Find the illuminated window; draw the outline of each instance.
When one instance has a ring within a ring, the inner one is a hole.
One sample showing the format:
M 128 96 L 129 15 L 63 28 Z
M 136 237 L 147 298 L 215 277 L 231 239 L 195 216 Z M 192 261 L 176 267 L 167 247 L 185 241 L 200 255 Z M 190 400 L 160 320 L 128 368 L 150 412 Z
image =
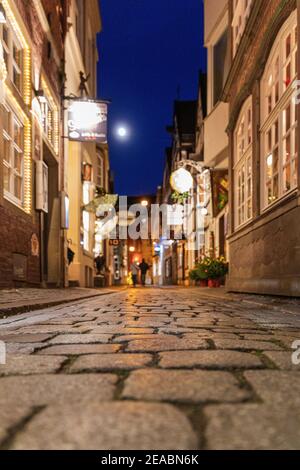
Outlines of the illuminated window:
M 252 217 L 252 96 L 250 96 L 245 103 L 241 111 L 235 132 L 234 161 L 234 176 L 235 198 L 235 226 L 238 227 L 249 221 Z
M 49 141 L 53 146 L 54 144 L 54 138 L 53 119 L 54 113 L 49 102 L 45 97 L 44 99 L 41 103 L 42 117 L 42 123 L 43 129 Z
M 21 46 L 8 20 L 7 20 L 6 24 L 0 24 L 0 37 L 3 47 L 4 54 L 4 58 L 6 65 L 8 76 L 11 81 L 14 85 L 20 94 L 22 94 L 23 80 L 23 51 Z
M 41 82 L 43 95 L 39 98 L 40 106 L 41 106 L 42 122 L 41 122 L 45 136 L 53 148 L 56 154 L 58 154 L 59 148 L 59 113 L 58 106 L 56 102 L 53 97 L 52 93 L 46 82 L 43 77 Z
M 263 184 L 263 199 L 262 203 L 264 208 L 275 202 L 297 186 L 297 169 L 298 159 L 297 136 L 297 120 L 296 107 L 292 98 L 292 84 L 297 76 L 297 17 L 295 11 L 286 22 L 279 33 L 275 42 L 261 82 L 261 94 L 262 98 L 261 109 L 261 117 L 262 125 L 261 129 L 263 156 L 262 162 Z
M 240 42 L 244 32 L 249 15 L 250 15 L 251 7 L 253 0 L 233 0 L 233 19 L 232 23 L 233 45 L 233 56 L 235 56 Z
M 4 187 L 5 195 L 14 202 L 20 205 L 23 205 L 23 171 L 24 160 L 23 156 L 24 150 L 23 126 L 9 107 L 5 107 L 3 114 L 3 130 L 4 152 L 3 156 L 4 174 Z

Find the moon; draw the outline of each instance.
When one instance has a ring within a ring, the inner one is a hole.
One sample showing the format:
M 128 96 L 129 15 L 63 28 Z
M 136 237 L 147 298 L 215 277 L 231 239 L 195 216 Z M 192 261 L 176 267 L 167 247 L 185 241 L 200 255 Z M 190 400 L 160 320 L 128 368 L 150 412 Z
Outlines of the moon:
M 120 127 L 117 129 L 117 133 L 120 138 L 124 138 L 127 137 L 128 133 L 127 129 L 124 127 Z

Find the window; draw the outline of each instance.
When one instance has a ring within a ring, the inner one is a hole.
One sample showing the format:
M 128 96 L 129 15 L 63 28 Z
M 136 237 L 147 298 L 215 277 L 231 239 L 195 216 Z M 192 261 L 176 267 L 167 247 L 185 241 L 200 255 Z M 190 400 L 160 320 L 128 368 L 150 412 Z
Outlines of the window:
M 89 251 L 90 247 L 90 215 L 88 211 L 83 210 L 82 215 L 83 237 L 83 247 L 85 251 Z M 86 205 L 90 202 L 91 198 L 90 196 L 91 194 L 91 187 L 90 183 L 84 182 L 83 187 L 83 204 Z
M 297 65 L 296 61 L 297 49 L 297 15 L 293 13 L 282 28 L 275 42 L 261 82 L 261 93 L 262 99 L 261 106 L 262 126 L 261 130 L 262 142 L 262 167 L 263 179 L 262 204 L 264 209 L 297 187 L 297 171 L 298 159 L 297 136 L 297 122 L 296 105 L 294 104 L 292 83 L 297 78 Z
M 59 149 L 59 111 L 58 106 L 56 102 L 53 97 L 53 93 L 42 76 L 41 84 L 42 96 L 39 97 L 39 99 L 41 110 L 41 122 L 44 133 L 49 142 L 52 146 L 55 153 L 58 155 Z
M 83 247 L 85 251 L 89 251 L 90 247 L 90 215 L 87 211 L 83 211 Z
M 8 76 L 11 81 L 19 92 L 21 95 L 23 86 L 23 53 L 22 48 L 9 22 L 0 25 L 0 37 L 3 47 L 4 54 L 4 58 L 6 65 Z
M 42 116 L 42 125 L 44 132 L 48 139 L 50 143 L 54 146 L 54 128 L 53 124 L 54 120 L 54 112 L 47 98 L 43 97 L 42 101 L 40 102 L 41 106 Z
M 235 226 L 238 227 L 249 221 L 252 217 L 252 141 L 252 96 L 250 96 L 245 103 L 241 111 L 234 135 L 235 142 L 234 149 L 234 177 L 235 197 Z
M 223 88 L 225 84 L 229 68 L 228 53 L 228 34 L 227 29 L 220 38 L 213 48 L 213 104 L 216 105 L 220 99 L 222 94 Z
M 233 46 L 233 56 L 235 56 L 237 50 L 245 29 L 247 20 L 250 14 L 252 2 L 254 0 L 233 0 L 233 19 L 232 24 Z
M 3 114 L 3 130 L 4 152 L 3 158 L 4 172 L 4 187 L 5 195 L 17 203 L 21 205 L 23 201 L 23 150 L 24 146 L 23 141 L 23 126 L 14 114 L 9 108 L 5 107 Z
M 106 189 L 104 188 L 105 184 L 104 173 L 104 168 L 103 157 L 99 154 L 97 154 L 97 179 L 96 183 L 99 188 L 101 188 Z
M 85 29 L 85 17 L 86 19 L 85 10 L 85 1 L 83 0 L 76 0 L 76 10 L 77 8 L 76 15 L 76 31 L 82 55 L 84 55 L 84 49 Z

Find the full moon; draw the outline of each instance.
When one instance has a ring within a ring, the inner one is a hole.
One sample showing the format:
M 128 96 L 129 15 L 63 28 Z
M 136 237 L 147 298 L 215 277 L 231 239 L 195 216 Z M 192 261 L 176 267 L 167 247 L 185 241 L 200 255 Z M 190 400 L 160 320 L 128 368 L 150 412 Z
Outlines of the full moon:
M 123 138 L 127 136 L 127 129 L 125 127 L 122 127 L 118 128 L 117 132 L 119 137 Z

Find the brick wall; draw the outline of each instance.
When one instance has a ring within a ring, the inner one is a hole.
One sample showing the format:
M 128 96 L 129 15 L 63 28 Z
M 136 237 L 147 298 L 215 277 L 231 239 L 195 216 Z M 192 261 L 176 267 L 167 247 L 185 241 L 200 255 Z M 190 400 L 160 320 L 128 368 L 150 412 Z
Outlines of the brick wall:
M 32 43 L 32 57 L 33 65 L 37 71 L 42 68 L 59 100 L 62 87 L 62 81 L 61 66 L 64 55 L 63 40 L 65 29 L 64 19 L 68 3 L 60 0 L 42 0 L 42 4 L 50 25 L 53 41 L 53 45 L 49 47 L 49 39 L 44 32 L 32 0 L 14 0 Z M 34 211 L 32 216 L 28 216 L 12 204 L 7 201 L 0 194 L 0 288 L 17 286 L 23 284 L 14 279 L 14 254 L 26 256 L 27 272 L 27 285 L 40 285 L 40 257 L 31 255 L 31 238 L 34 233 L 39 237 L 40 230 L 38 213 Z M 54 59 L 54 51 L 59 59 L 59 65 Z M 61 147 L 60 159 L 63 164 L 63 151 Z M 59 165 L 62 172 L 63 172 L 63 165 Z
M 8 207 L 0 206 L 0 287 L 10 287 L 23 284 L 14 280 L 13 271 L 13 253 L 27 256 L 27 283 L 34 285 L 40 283 L 40 258 L 31 255 L 31 238 L 33 233 L 39 234 L 39 228 L 38 224 L 33 223 L 28 216 L 22 214 L 20 210 Z

